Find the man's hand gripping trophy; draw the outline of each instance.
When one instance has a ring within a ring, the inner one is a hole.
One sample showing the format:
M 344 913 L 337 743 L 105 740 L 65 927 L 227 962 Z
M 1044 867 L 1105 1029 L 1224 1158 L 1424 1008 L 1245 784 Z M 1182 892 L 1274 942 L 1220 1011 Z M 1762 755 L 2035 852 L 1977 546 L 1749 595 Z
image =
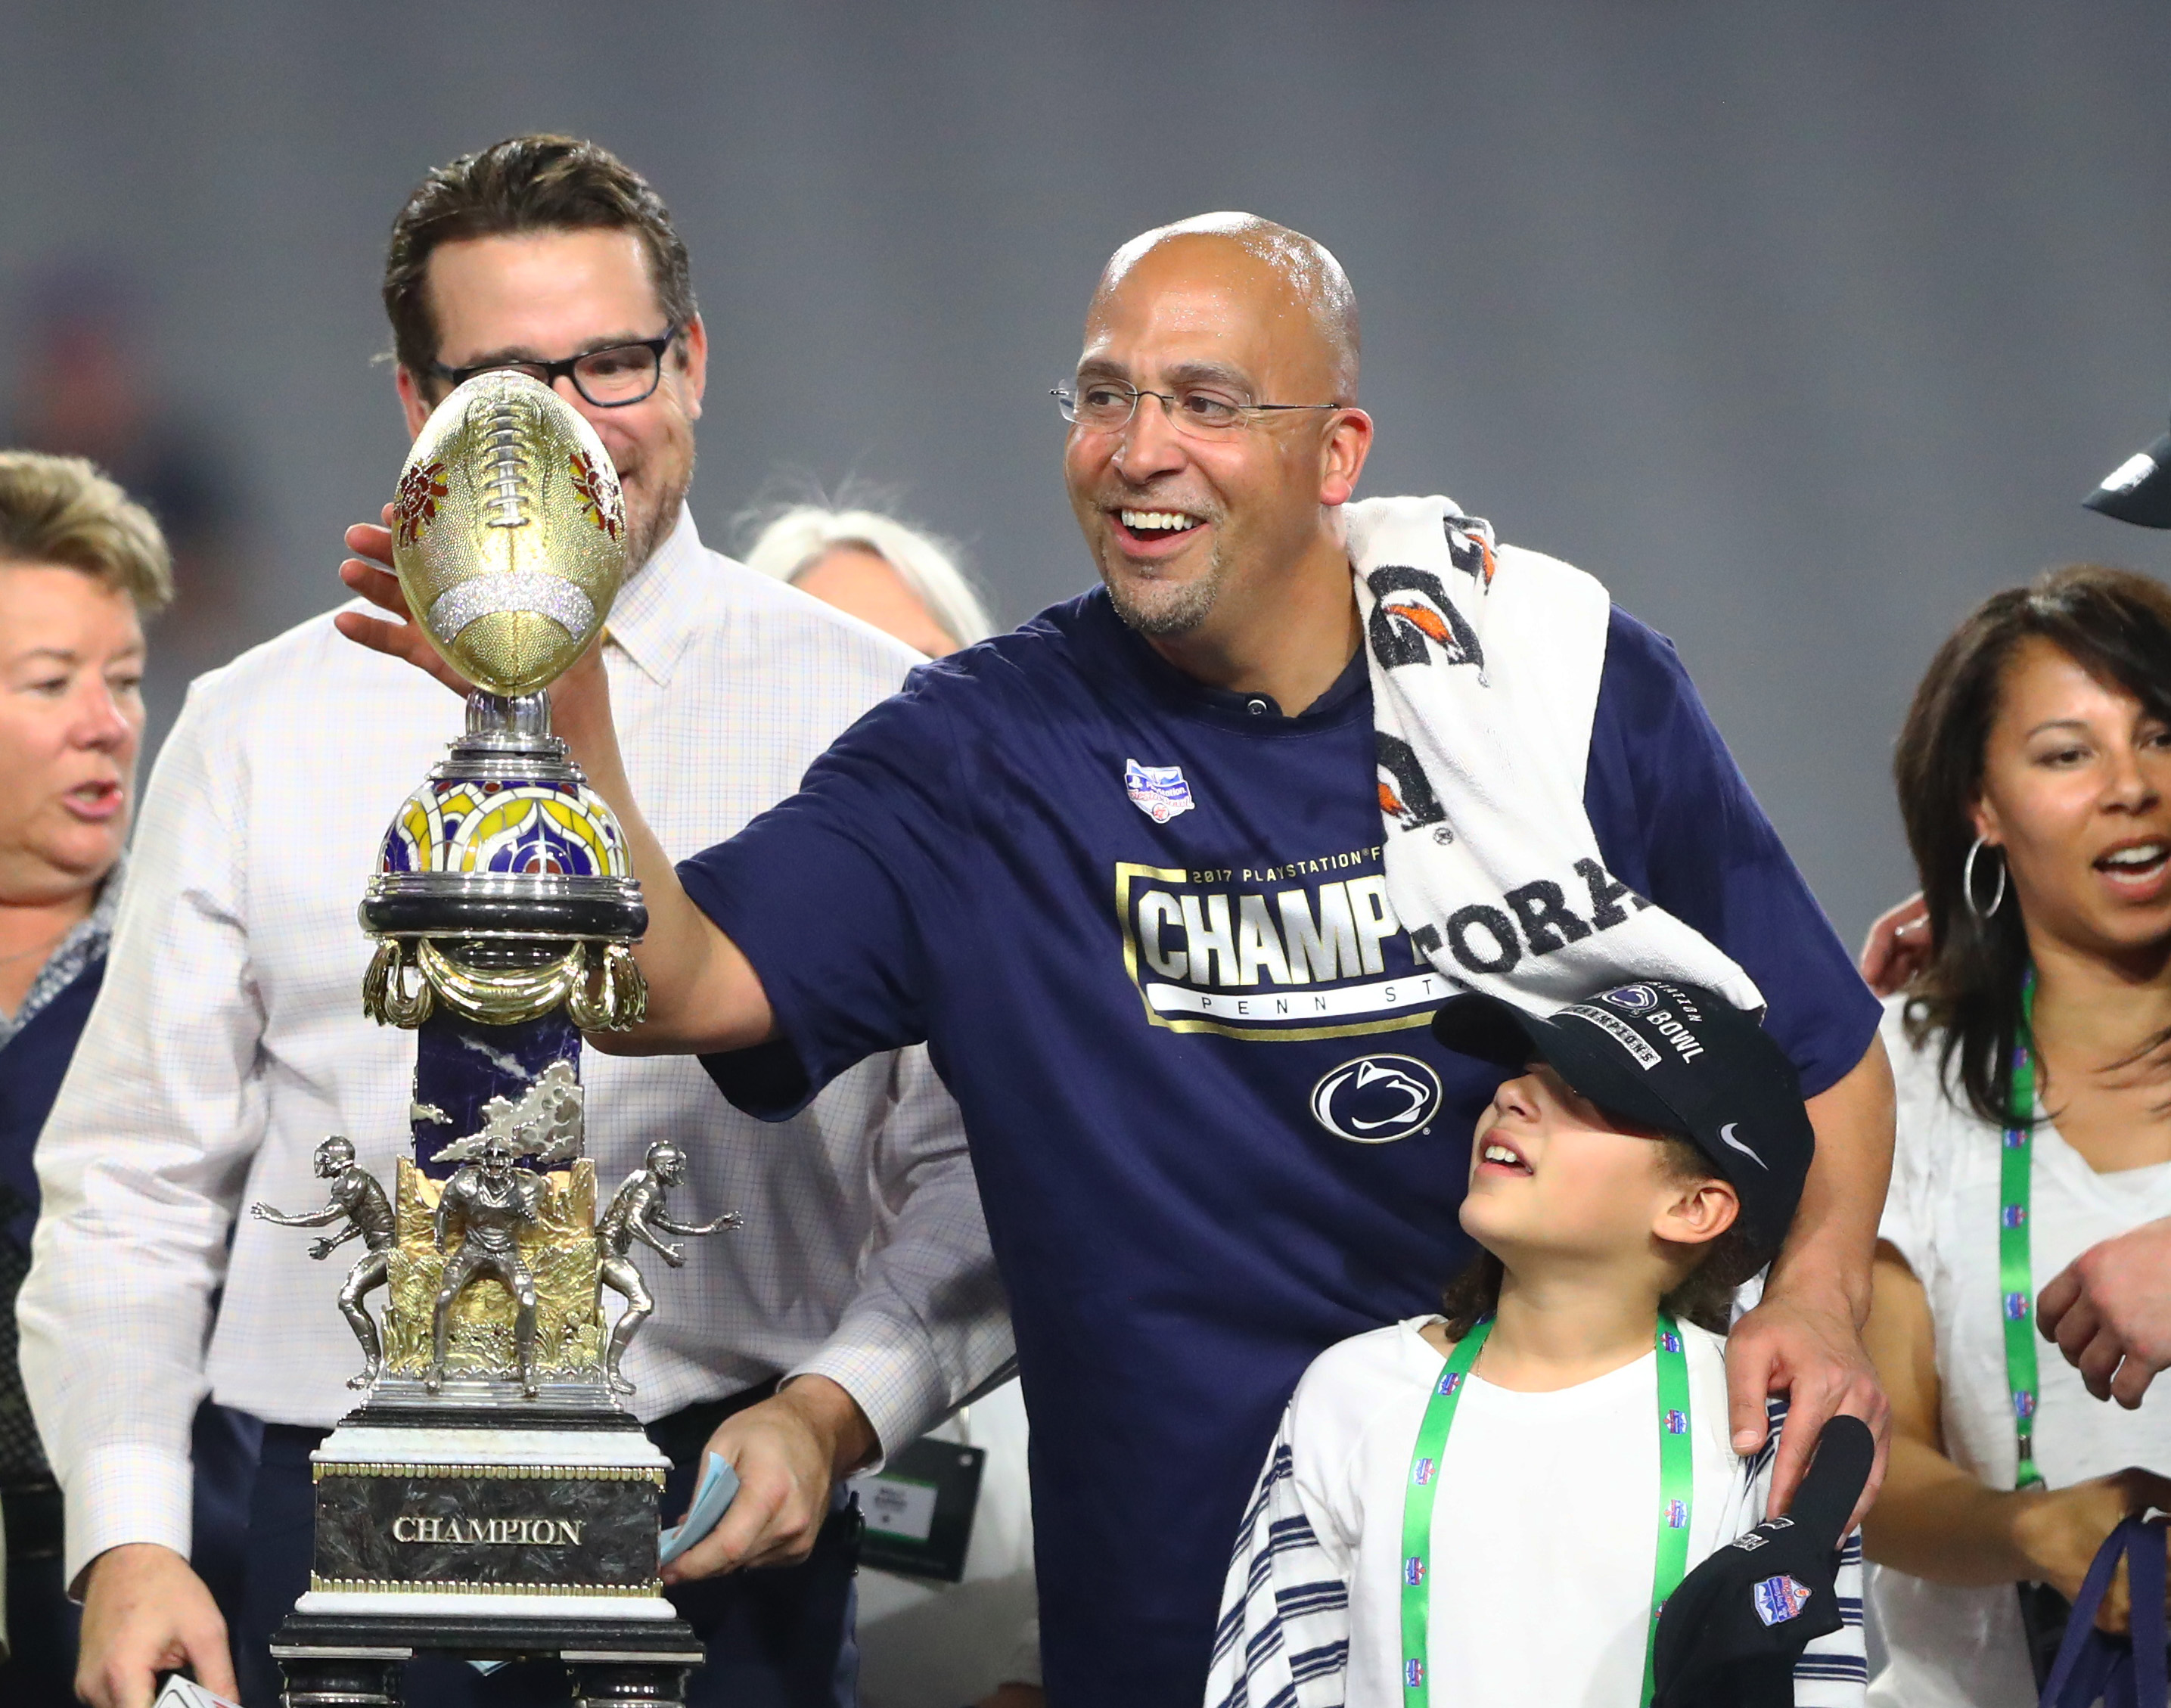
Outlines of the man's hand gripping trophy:
M 683 1266 L 684 1248 L 662 1238 L 658 1232 L 687 1237 L 702 1237 L 743 1225 L 742 1217 L 729 1212 L 705 1224 L 682 1224 L 665 1212 L 667 1191 L 683 1180 L 686 1161 L 683 1150 L 667 1140 L 650 1145 L 642 1166 L 626 1176 L 597 1225 L 598 1302 L 602 1288 L 608 1287 L 626 1299 L 626 1308 L 614 1327 L 606 1354 L 607 1380 L 614 1393 L 632 1394 L 635 1385 L 620 1373 L 623 1353 L 655 1309 L 655 1301 L 629 1254 L 635 1240 L 657 1253 L 672 1267 Z
M 329 1202 L 316 1211 L 289 1216 L 260 1201 L 249 1207 L 252 1216 L 283 1227 L 323 1227 L 344 1218 L 348 1224 L 339 1233 L 317 1240 L 309 1246 L 312 1258 L 322 1261 L 344 1242 L 360 1236 L 367 1252 L 350 1272 L 339 1295 L 339 1304 L 365 1355 L 365 1369 L 349 1381 L 350 1388 L 363 1389 L 376 1379 L 382 1367 L 382 1346 L 377 1326 L 362 1302 L 365 1294 L 388 1284 L 389 1255 L 397 1245 L 394 1211 L 377 1180 L 358 1167 L 352 1142 L 336 1133 L 323 1140 L 315 1151 L 314 1172 L 330 1183 Z

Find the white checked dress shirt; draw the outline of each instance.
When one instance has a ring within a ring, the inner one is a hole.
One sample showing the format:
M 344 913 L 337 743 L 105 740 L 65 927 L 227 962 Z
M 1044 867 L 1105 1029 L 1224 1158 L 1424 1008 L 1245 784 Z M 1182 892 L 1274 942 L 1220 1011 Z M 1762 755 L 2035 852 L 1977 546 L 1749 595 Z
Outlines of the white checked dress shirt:
M 387 1187 L 408 1144 L 414 1036 L 366 1020 L 359 995 L 370 949 L 355 913 L 386 824 L 463 725 L 458 698 L 410 667 L 346 641 L 322 616 L 197 681 L 147 789 L 105 986 L 37 1152 L 44 1206 L 19 1308 L 25 1387 L 67 1502 L 67 1577 L 123 1541 L 190 1548 L 190 1422 L 201 1395 L 281 1423 L 326 1427 L 350 1409 L 361 1355 L 335 1304 L 353 1247 L 313 1262 L 308 1236 L 244 1214 L 251 1200 L 295 1212 L 324 1202 L 312 1154 L 325 1134 L 341 1132 Z M 822 1373 L 853 1394 L 889 1448 L 918 1435 L 1010 1357 L 1011 1339 L 957 1112 L 920 1048 L 862 1063 L 792 1122 L 772 1127 L 732 1110 L 693 1058 L 584 1057 L 587 1148 L 606 1193 L 663 1137 L 685 1146 L 689 1169 L 670 1207 L 689 1222 L 740 1210 L 744 1229 L 691 1242 L 683 1269 L 643 1265 L 659 1306 L 624 1362 L 646 1419 L 786 1373 Z M 604 652 L 626 768 L 651 824 L 674 857 L 720 841 L 796 789 L 806 768 L 857 715 L 897 688 L 916 656 L 865 624 L 704 549 L 688 515 L 618 598 Z

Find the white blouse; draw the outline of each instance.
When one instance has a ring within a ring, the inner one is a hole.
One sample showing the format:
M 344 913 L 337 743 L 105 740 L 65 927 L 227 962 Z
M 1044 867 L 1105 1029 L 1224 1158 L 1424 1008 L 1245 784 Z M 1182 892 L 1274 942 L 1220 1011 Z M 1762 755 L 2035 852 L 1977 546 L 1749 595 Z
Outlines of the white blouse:
M 1899 1101 L 1895 1169 L 1879 1235 L 1897 1249 L 1925 1288 L 1932 1320 L 1945 1455 L 1995 1490 L 2013 1488 L 2018 1450 L 2007 1382 L 1998 1271 L 2001 1132 L 1966 1107 L 1964 1092 L 1940 1083 L 1941 1035 L 1932 1035 L 1918 1051 L 1907 1041 L 1896 999 L 1888 1004 L 1883 1036 L 1894 1067 Z M 2037 1700 L 2014 1588 L 1946 1587 L 1873 1566 L 1868 1583 L 1872 1619 L 1889 1657 L 1869 1689 L 1871 1708 L 2031 1708 Z M 2035 1128 L 2029 1220 L 2034 1292 L 2094 1244 L 2171 1213 L 2171 1163 L 2099 1174 L 2047 1123 Z M 2171 1472 L 2171 1395 L 2154 1391 L 2138 1412 L 2094 1400 L 2053 1344 L 2038 1339 L 2039 1401 L 2034 1443 L 2038 1469 L 2054 1489 L 2134 1465 Z

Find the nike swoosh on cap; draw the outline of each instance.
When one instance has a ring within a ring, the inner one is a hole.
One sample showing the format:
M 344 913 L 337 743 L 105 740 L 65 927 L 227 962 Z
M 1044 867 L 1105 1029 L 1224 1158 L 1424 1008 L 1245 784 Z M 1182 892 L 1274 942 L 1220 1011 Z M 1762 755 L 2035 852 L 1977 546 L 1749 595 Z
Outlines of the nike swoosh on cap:
M 1747 1156 L 1761 1168 L 1769 1169 L 1760 1156 L 1749 1146 L 1734 1136 L 1739 1123 L 1729 1122 L 1721 1127 L 1718 1136 L 1723 1143 Z

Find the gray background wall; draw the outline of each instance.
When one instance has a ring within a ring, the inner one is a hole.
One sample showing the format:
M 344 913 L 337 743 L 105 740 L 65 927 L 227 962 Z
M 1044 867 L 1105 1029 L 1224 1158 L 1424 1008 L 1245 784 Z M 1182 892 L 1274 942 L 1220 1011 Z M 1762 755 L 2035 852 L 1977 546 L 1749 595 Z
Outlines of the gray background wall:
M 1837 923 L 1851 936 L 1910 881 L 1884 775 L 1892 732 L 1929 650 L 1973 600 L 2051 561 L 2088 555 L 2164 570 L 2171 543 L 2077 510 L 2095 479 L 2162 428 L 2171 361 L 2171 9 L 2133 0 L 1840 5 L 1520 0 L 1514 6 L 1208 0 L 1170 3 L 404 4 L 350 7 L 207 0 L 185 7 L 8 0 L 0 84 L 0 291 L 57 255 L 108 258 L 148 281 L 150 331 L 174 393 L 218 426 L 255 494 L 260 559 L 245 624 L 258 636 L 335 602 L 338 529 L 376 511 L 403 453 L 375 291 L 387 223 L 427 165 L 518 129 L 565 128 L 604 140 L 659 185 L 689 237 L 716 350 L 694 508 L 711 535 L 784 464 L 832 484 L 853 473 L 901 485 L 912 511 L 963 539 L 1006 621 L 1079 589 L 1091 574 L 1063 502 L 1047 388 L 1075 357 L 1079 317 L 1097 263 L 1123 238 L 1185 212 L 1243 206 L 1310 231 L 1338 252 L 1361 292 L 1368 404 L 1380 425 L 1368 490 L 1445 490 L 1514 538 L 1580 562 L 1679 644 L 1742 763 Z

